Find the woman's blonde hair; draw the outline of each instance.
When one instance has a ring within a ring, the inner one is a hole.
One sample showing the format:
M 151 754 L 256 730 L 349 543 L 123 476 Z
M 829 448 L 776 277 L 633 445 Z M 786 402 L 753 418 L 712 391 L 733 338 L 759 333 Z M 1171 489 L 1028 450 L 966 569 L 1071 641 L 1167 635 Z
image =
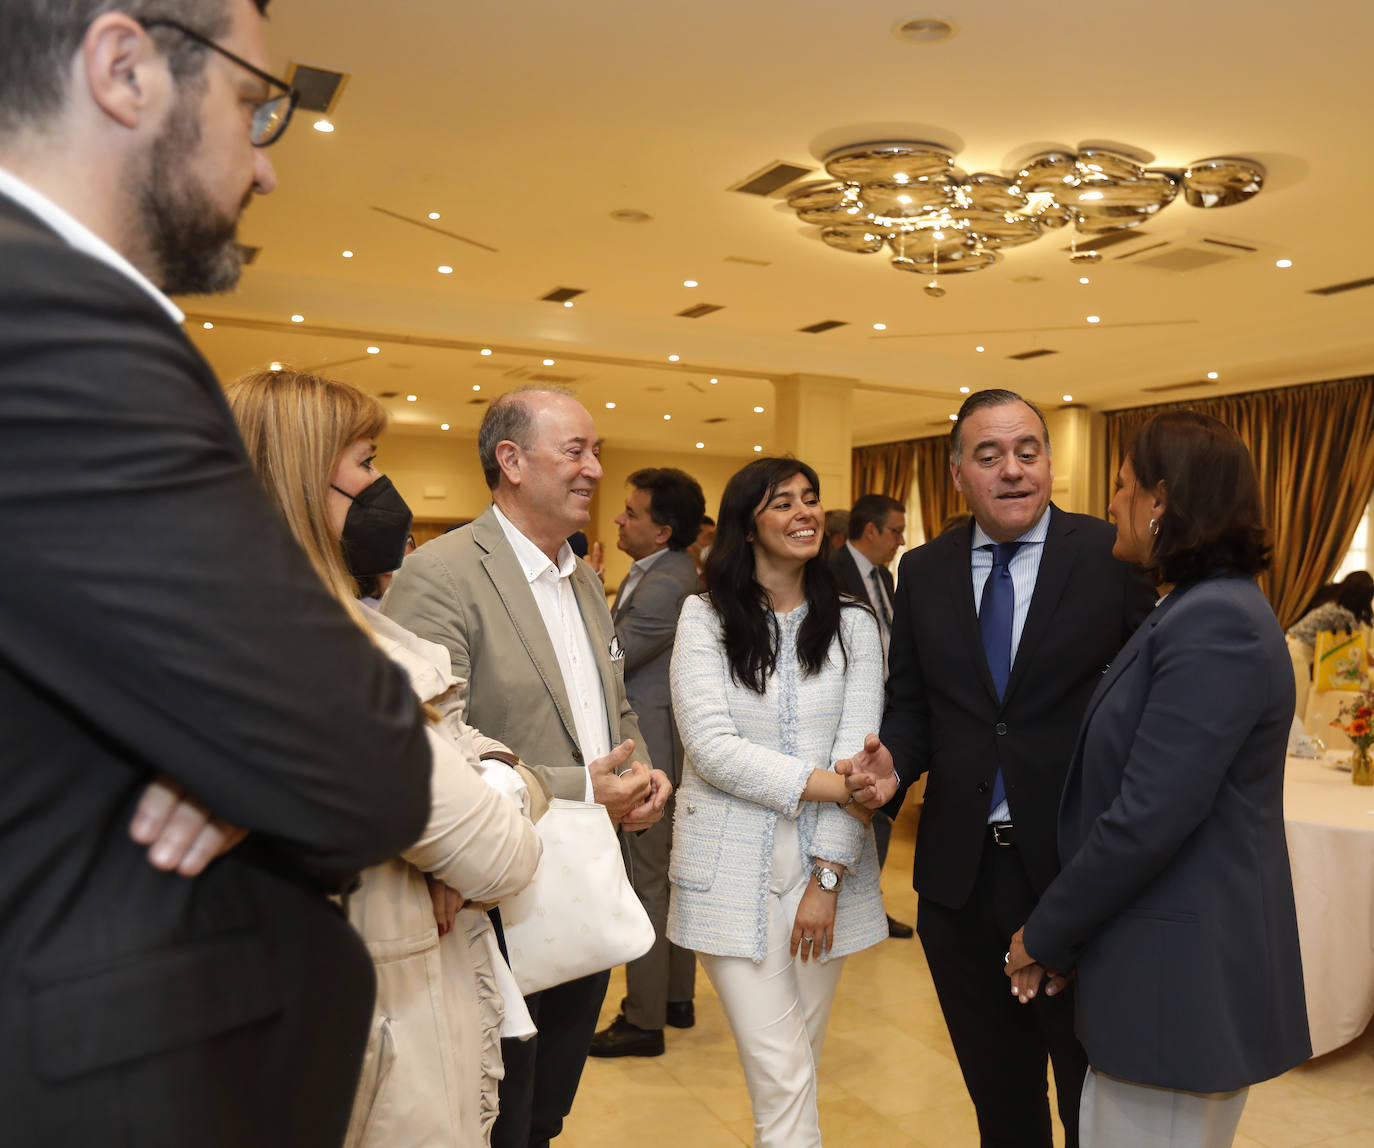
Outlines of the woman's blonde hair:
M 340 544 L 329 524 L 327 505 L 331 477 L 340 454 L 353 442 L 381 434 L 387 426 L 387 415 L 379 400 L 350 385 L 287 367 L 279 370 L 251 372 L 225 387 L 227 399 L 259 479 L 323 582 L 360 624 L 355 586 L 346 564 Z

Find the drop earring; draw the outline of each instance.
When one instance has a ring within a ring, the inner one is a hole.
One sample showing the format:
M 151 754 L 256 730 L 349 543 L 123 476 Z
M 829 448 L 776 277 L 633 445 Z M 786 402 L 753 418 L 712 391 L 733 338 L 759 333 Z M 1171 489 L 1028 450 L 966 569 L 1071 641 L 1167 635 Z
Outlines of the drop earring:
M 1148 527 L 1149 533 L 1153 536 L 1157 536 L 1159 532 L 1159 523 L 1157 519 L 1151 518 Z

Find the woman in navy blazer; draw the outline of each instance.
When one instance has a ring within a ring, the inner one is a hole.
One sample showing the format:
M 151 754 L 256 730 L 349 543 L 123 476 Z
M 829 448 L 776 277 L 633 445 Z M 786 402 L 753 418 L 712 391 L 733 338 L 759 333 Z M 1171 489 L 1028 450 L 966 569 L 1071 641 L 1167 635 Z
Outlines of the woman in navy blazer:
M 1083 1148 L 1231 1144 L 1250 1084 L 1278 1075 L 1311 1055 L 1283 812 L 1283 772 L 1295 689 L 1283 634 L 1253 577 L 1269 564 L 1269 552 L 1254 464 L 1237 434 L 1211 417 L 1183 410 L 1159 415 L 1143 427 L 1123 463 L 1110 511 L 1117 524 L 1116 558 L 1141 565 L 1157 584 L 1161 601 L 1113 662 L 1088 705 L 1060 807 L 1059 844 L 1063 868 L 1011 945 L 1007 963 L 1013 993 L 1028 1001 L 1051 969 L 1045 992 L 1056 992 L 1068 970 L 1077 972 L 1077 1030 L 1091 1062 L 1080 1105 Z

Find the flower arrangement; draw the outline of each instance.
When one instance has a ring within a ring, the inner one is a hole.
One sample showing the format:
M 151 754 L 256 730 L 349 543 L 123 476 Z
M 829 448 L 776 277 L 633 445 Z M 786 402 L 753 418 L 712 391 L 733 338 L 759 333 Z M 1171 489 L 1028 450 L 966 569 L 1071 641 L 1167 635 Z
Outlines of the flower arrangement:
M 1367 687 L 1354 693 L 1350 699 L 1341 703 L 1338 715 L 1330 724 L 1342 730 L 1354 746 L 1352 758 L 1352 781 L 1358 785 L 1374 785 L 1374 774 L 1371 770 L 1369 750 L 1374 741 L 1374 691 Z

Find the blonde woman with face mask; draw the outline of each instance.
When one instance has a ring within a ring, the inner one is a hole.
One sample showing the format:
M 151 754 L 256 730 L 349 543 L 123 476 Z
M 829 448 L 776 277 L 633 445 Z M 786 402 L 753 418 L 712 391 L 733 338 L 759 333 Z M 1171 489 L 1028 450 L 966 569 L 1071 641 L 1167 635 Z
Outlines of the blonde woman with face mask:
M 448 653 L 357 602 L 354 576 L 383 575 L 401 564 L 411 523 L 409 507 L 375 466 L 376 439 L 386 427 L 386 414 L 375 398 L 344 384 L 289 369 L 245 375 L 225 390 L 262 483 L 323 581 L 374 641 L 403 669 L 432 716 L 428 731 L 434 761 L 431 817 L 420 839 L 403 855 L 363 872 L 360 887 L 347 900 L 348 915 L 373 954 L 378 983 L 373 1025 L 345 1146 L 486 1145 L 495 1116 L 504 1008 L 497 981 L 505 971 L 481 905 L 518 892 L 533 876 L 541 847 L 527 814 L 531 797 L 542 802 L 537 782 L 500 746 L 461 722 L 461 684 L 451 677 Z

